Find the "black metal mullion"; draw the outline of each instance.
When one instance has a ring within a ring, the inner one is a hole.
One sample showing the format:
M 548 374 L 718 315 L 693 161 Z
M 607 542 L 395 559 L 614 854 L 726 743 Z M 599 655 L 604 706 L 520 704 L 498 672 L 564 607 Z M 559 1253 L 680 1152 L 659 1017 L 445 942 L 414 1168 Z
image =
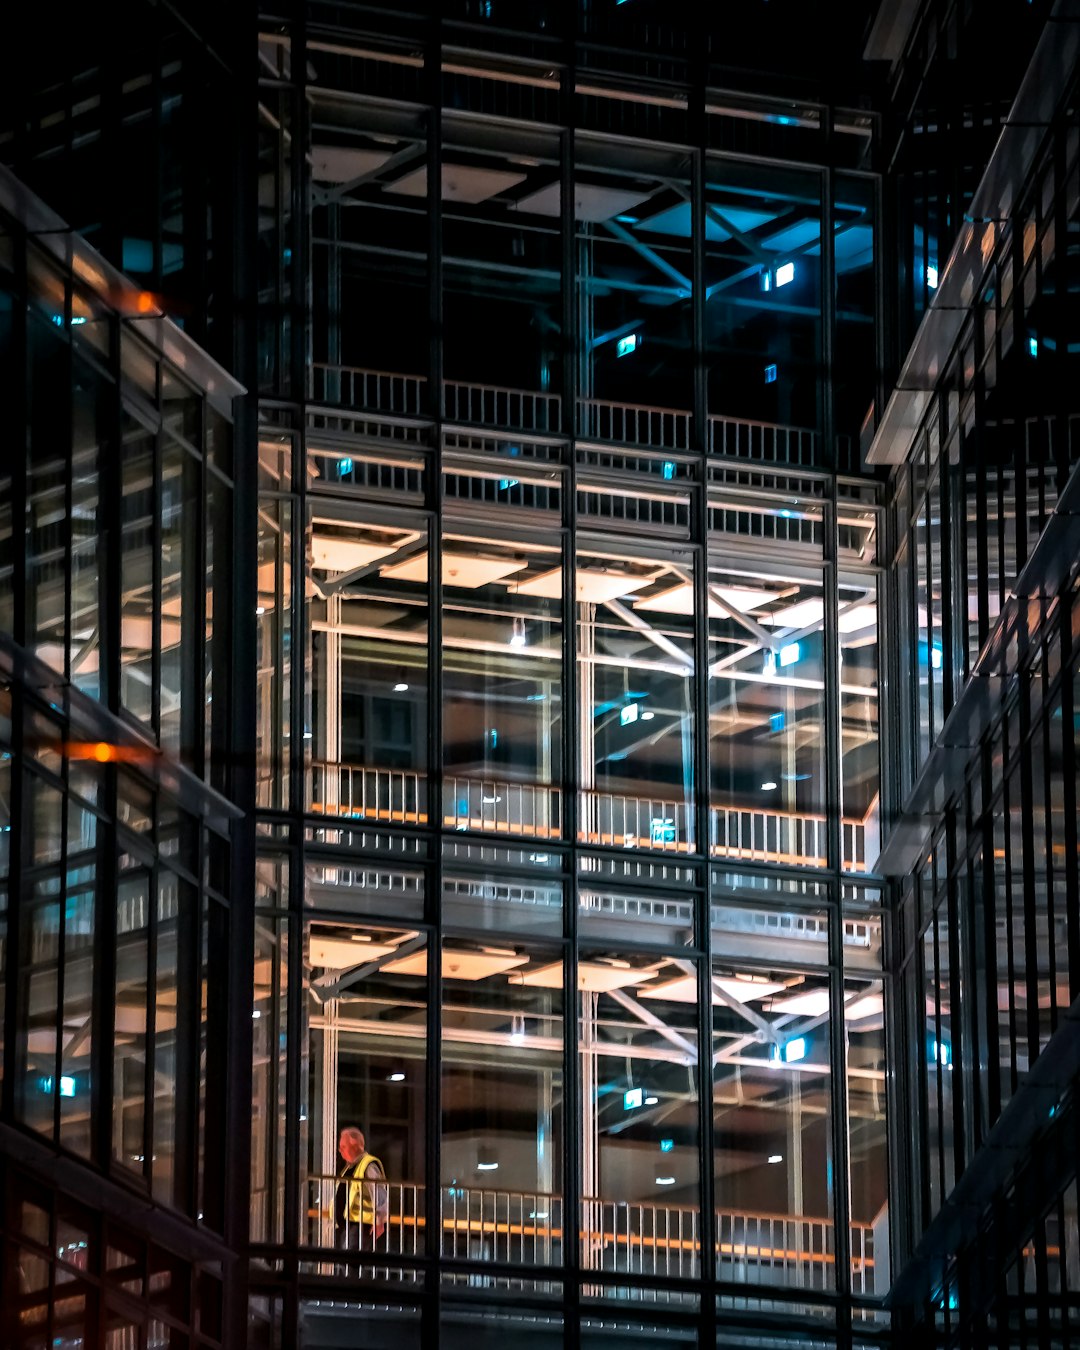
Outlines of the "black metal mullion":
M 694 893 L 695 943 L 701 955 L 697 965 L 697 1033 L 699 1196 L 701 1214 L 699 1279 L 702 1284 L 701 1330 L 710 1342 L 715 1342 L 717 1255 L 715 1243 L 716 1228 L 712 980 L 712 946 L 711 789 L 709 617 L 709 495 L 708 386 L 705 315 L 707 142 L 706 69 L 700 61 L 693 93 L 696 149 L 692 159 L 691 208 L 693 350 L 694 354 L 693 422 L 698 459 L 693 501 L 695 519 L 692 528 L 698 542 L 695 555 L 694 658 L 693 695 L 696 852 L 701 856 L 701 873 Z
M 832 879 L 829 890 L 829 987 L 830 997 L 829 1038 L 831 1073 L 830 1138 L 833 1161 L 832 1190 L 835 1288 L 841 1299 L 837 1320 L 837 1344 L 846 1346 L 850 1341 L 851 1243 L 849 1222 L 850 1208 L 850 1181 L 848 1169 L 846 1037 L 844 1019 L 842 872 L 843 868 L 842 709 L 840 677 L 838 610 L 838 501 L 836 477 L 837 458 L 832 389 L 836 318 L 833 205 L 834 174 L 827 166 L 820 175 L 821 235 L 829 243 L 821 249 L 821 289 L 822 361 L 824 372 L 822 432 L 826 463 L 834 473 L 825 507 L 822 571 L 824 597 L 823 650 L 827 824 L 827 856 Z M 827 149 L 831 151 L 833 135 L 831 109 L 822 110 Z
M 425 1142 L 425 1255 L 428 1260 L 421 1313 L 421 1342 L 426 1350 L 437 1350 L 441 1332 L 442 1189 L 441 1184 L 442 1084 L 442 933 L 441 929 L 443 872 L 443 616 L 442 553 L 443 506 L 444 324 L 442 244 L 442 18 L 433 15 L 426 34 L 423 77 L 426 89 L 427 113 L 428 308 L 429 320 L 428 384 L 432 442 L 428 454 L 427 502 L 429 511 L 428 570 L 428 789 L 427 812 L 431 853 L 427 870 L 425 913 L 428 922 L 425 1090 L 427 1131 Z

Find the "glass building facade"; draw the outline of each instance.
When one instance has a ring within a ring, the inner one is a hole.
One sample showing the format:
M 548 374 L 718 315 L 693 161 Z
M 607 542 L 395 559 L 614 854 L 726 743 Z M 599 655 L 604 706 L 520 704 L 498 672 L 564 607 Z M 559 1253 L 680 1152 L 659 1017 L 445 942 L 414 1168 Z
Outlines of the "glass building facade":
M 13 454 L 0 468 L 0 809 L 7 814 L 0 911 L 4 1023 L 0 1117 L 4 1342 L 22 1347 L 567 1345 L 1067 1345 L 1080 1274 L 1072 1103 L 1079 962 L 1074 689 L 1077 659 L 1071 236 L 1077 228 L 1076 21 L 1064 7 L 1024 6 L 1007 59 L 978 75 L 979 25 L 950 5 L 841 7 L 849 31 L 815 73 L 802 67 L 821 15 L 741 16 L 728 30 L 649 5 L 460 3 L 415 12 L 301 3 L 225 22 L 131 3 L 114 32 L 80 34 L 109 53 L 63 105 L 31 68 L 5 156 L 63 220 L 6 173 L 0 181 L 0 319 Z M 343 1129 L 379 1160 L 376 1180 L 342 1182 Z M 154 161 L 144 179 L 116 170 L 126 154 Z M 771 74 L 748 58 L 771 43 Z

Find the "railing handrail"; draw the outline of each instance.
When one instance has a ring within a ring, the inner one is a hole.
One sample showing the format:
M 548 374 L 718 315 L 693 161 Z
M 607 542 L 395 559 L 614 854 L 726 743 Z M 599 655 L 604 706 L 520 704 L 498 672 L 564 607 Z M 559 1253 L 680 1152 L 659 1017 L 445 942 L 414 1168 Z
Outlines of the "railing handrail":
M 586 407 L 601 406 L 646 413 L 655 413 L 679 417 L 691 417 L 691 409 L 674 408 L 661 405 L 647 405 L 603 398 L 589 397 L 583 397 L 578 399 L 579 406 Z
M 452 390 L 470 390 L 513 398 L 542 401 L 550 407 L 562 403 L 562 395 L 546 391 L 484 383 L 477 381 L 443 379 L 442 384 L 443 393 Z M 623 400 L 583 396 L 575 401 L 578 409 L 607 408 L 642 416 L 657 415 L 668 418 L 688 420 L 692 417 L 692 409 L 635 403 Z M 819 434 L 816 428 L 772 422 L 725 413 L 708 413 L 707 420 L 708 427 L 726 425 L 776 433 L 788 437 L 809 437 L 815 441 Z M 421 387 L 429 382 L 426 375 L 375 369 L 370 367 L 317 361 L 311 363 L 312 369 L 382 380 L 395 380 Z M 660 446 L 656 449 L 669 449 L 673 447 Z
M 382 379 L 400 380 L 420 384 L 427 384 L 427 377 L 422 375 L 380 370 L 368 367 L 358 367 L 340 363 L 323 362 L 313 361 L 310 368 L 314 369 L 356 375 L 371 376 Z
M 804 427 L 793 424 L 784 424 L 721 413 L 709 413 L 706 420 L 710 423 L 729 423 L 737 425 L 804 435 L 818 436 L 816 428 Z
M 563 1193 L 508 1187 L 463 1187 L 456 1182 L 440 1184 L 440 1192 L 462 1191 L 473 1197 L 513 1197 L 523 1201 L 550 1200 L 561 1206 L 565 1200 Z M 833 1228 L 833 1219 L 824 1216 L 749 1210 L 719 1206 L 714 1209 L 714 1215 L 772 1222 L 804 1223 Z M 630 1209 L 640 1209 L 671 1213 L 683 1213 L 696 1217 L 701 1213 L 696 1205 L 663 1204 L 650 1200 L 629 1200 L 600 1196 L 582 1196 L 578 1203 Z M 362 1182 L 371 1186 L 384 1185 L 424 1193 L 426 1187 L 422 1181 L 386 1177 Z M 352 1178 L 344 1178 L 338 1173 L 313 1173 L 306 1174 L 307 1182 L 328 1182 L 339 1183 Z M 872 1224 L 852 1218 L 849 1227 L 872 1231 Z

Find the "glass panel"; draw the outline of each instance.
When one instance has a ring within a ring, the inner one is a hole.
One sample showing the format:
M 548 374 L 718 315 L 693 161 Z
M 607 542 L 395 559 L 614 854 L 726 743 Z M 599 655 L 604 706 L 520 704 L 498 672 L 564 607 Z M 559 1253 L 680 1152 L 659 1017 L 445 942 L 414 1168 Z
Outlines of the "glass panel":
M 121 704 L 148 728 L 152 724 L 154 688 L 153 675 L 157 517 L 154 484 L 154 435 L 126 411 L 122 416 L 121 588 Z
M 828 863 L 825 756 L 824 621 L 826 598 L 818 562 L 822 510 L 815 502 L 791 499 L 791 505 L 724 492 L 712 514 L 716 553 L 709 558 L 709 697 L 711 760 L 711 854 L 760 862 L 823 867 Z M 738 551 L 751 554 L 754 534 L 787 542 L 787 558 L 796 559 L 795 541 L 807 547 L 808 565 L 783 568 L 738 564 Z M 853 845 L 862 828 L 853 822 L 843 832 Z M 858 603 L 874 608 L 865 595 Z
M 697 988 L 698 962 L 638 952 L 586 949 L 578 959 L 578 1006 L 582 1083 L 583 1263 L 590 1268 L 650 1275 L 692 1277 L 700 1273 Z
M 579 434 L 592 438 L 675 449 L 689 447 L 689 410 L 692 405 L 692 293 L 691 207 L 685 157 L 680 153 L 652 152 L 582 136 L 575 141 L 575 227 L 579 338 L 581 346 Z M 533 210 L 548 200 L 557 209 L 559 190 L 553 185 L 533 198 Z
M 325 311 L 314 325 L 313 397 L 317 403 L 412 416 L 434 404 L 427 388 L 430 330 L 426 146 L 427 133 L 422 114 L 384 105 L 375 109 L 322 92 L 314 94 L 312 147 L 314 271 L 317 298 L 325 297 Z M 379 323 L 343 322 L 344 315 L 378 314 Z M 324 241 L 342 241 L 339 251 L 324 247 Z
M 60 1140 L 64 1147 L 88 1157 L 91 1151 L 91 1057 L 93 1044 L 94 932 L 96 873 L 97 819 L 92 813 L 69 798 L 68 821 L 66 891 L 63 922 L 63 1007 L 61 1011 L 59 1073 Z
M 302 1192 L 303 1241 L 320 1246 L 414 1254 L 423 1251 L 425 1138 L 424 1094 L 426 1053 L 426 942 L 420 934 L 373 925 L 335 924 L 312 920 L 305 923 L 304 978 L 307 1061 L 304 1067 L 306 1103 L 301 1108 L 301 1147 L 309 1161 Z M 358 1178 L 355 1171 L 369 1152 L 378 1162 L 386 1186 L 377 1186 L 366 1162 Z M 348 1171 L 347 1185 L 338 1179 Z
M 808 464 L 821 463 L 816 430 L 819 420 L 821 225 L 820 181 L 817 175 L 713 159 L 707 163 L 705 242 L 706 351 L 711 448 L 719 453 Z M 852 244 L 869 231 L 852 234 Z
M 272 916 L 256 915 L 253 1017 L 253 1061 L 251 1239 L 256 1242 L 282 1242 L 284 1237 L 284 1220 L 286 1099 L 288 935 L 287 920 Z M 262 860 L 259 866 L 265 878 L 268 872 L 284 872 L 284 877 L 276 878 L 272 894 L 279 904 L 287 904 L 287 890 L 283 894 L 281 884 L 287 876 L 287 864 Z
M 188 884 L 169 872 L 160 871 L 157 890 L 157 925 L 155 967 L 153 1094 L 152 1186 L 155 1196 L 169 1203 L 174 1203 L 174 1182 L 173 1171 L 177 1141 L 177 1093 L 181 1044 L 188 1044 L 192 1028 L 186 1024 L 191 1015 L 189 999 L 181 995 L 180 972 L 181 954 L 192 915 L 193 894 Z M 182 919 L 182 905 L 187 917 Z
M 875 325 L 875 237 L 874 183 L 871 179 L 837 176 L 834 187 L 833 214 L 833 260 L 836 294 L 836 331 L 833 368 L 831 372 L 835 418 L 838 435 L 838 463 L 842 471 L 857 472 L 860 466 L 859 449 L 860 430 L 874 398 L 876 352 Z
M 197 708 L 194 683 L 200 664 L 195 660 L 199 608 L 201 608 L 198 541 L 203 525 L 199 496 L 199 470 L 194 459 L 176 443 L 167 440 L 162 449 L 160 619 L 161 678 L 160 711 L 162 745 L 188 763 L 201 741 L 202 691 L 199 680 Z
M 883 1296 L 890 1286 L 886 1074 L 883 982 L 844 980 L 844 1005 L 847 1053 L 848 1128 L 851 1202 L 852 1288 L 855 1293 Z
M 628 546 L 624 551 L 579 553 L 575 580 L 577 597 L 580 720 L 576 762 L 581 786 L 579 839 L 611 847 L 684 852 L 694 850 L 693 559 L 689 553 L 677 552 L 666 563 L 637 554 Z
M 258 554 L 258 595 L 256 611 L 257 668 L 256 704 L 257 748 L 257 804 L 264 809 L 287 809 L 289 805 L 291 746 L 289 707 L 292 683 L 291 656 L 293 644 L 292 601 L 292 503 L 265 496 L 260 499 Z
M 99 613 L 99 543 L 98 521 L 99 455 L 98 447 L 100 406 L 107 398 L 110 384 L 87 364 L 75 358 L 73 368 L 71 526 L 71 677 L 91 698 L 99 695 L 100 618 Z
M 842 867 L 848 871 L 874 871 L 880 849 L 880 773 L 877 605 L 875 580 L 869 577 L 857 584 L 842 584 L 838 589 L 838 608 L 841 744 L 842 834 Z
M 716 1153 L 714 1159 L 719 1278 L 752 1283 L 782 1283 L 817 1289 L 835 1288 L 835 1249 L 831 1205 L 829 985 L 825 974 L 798 974 L 785 969 L 718 961 L 713 968 L 713 1104 Z
M 563 1008 L 563 967 L 557 953 L 539 951 L 511 941 L 482 945 L 453 938 L 443 947 L 442 1154 L 443 1255 L 545 1264 L 561 1260 L 562 1200 L 561 1132 Z
M 543 932 L 558 937 L 562 932 L 563 885 L 558 878 L 535 873 L 531 876 L 521 878 L 499 872 L 444 874 L 442 916 L 444 926 L 464 929 L 529 933 Z
M 314 594 L 310 604 L 311 644 L 311 722 L 305 727 L 306 747 L 311 751 L 309 808 L 322 815 L 412 825 L 427 822 L 426 770 L 428 751 L 427 698 L 427 534 L 424 522 L 405 518 L 394 524 L 365 522 L 364 509 L 321 501 L 314 509 L 308 548 Z
M 68 524 L 66 506 L 67 453 L 70 444 L 69 401 L 71 382 L 68 362 L 70 349 L 53 322 L 45 322 L 32 309 L 27 317 L 29 425 L 26 484 L 26 642 L 32 652 L 62 675 L 67 669 L 66 605 Z M 63 315 L 63 284 L 49 273 L 49 284 L 60 293 L 52 301 L 53 319 Z
M 549 840 L 560 833 L 559 797 L 561 721 L 561 577 L 559 548 L 526 537 L 517 540 L 448 533 L 443 538 L 444 823 L 454 829 L 488 831 Z M 426 555 L 401 565 L 427 578 Z
M 451 422 L 476 422 L 542 432 L 559 430 L 562 374 L 561 249 L 559 207 L 559 143 L 556 134 L 485 124 L 482 135 L 475 122 L 462 123 L 448 114 L 443 123 L 442 201 L 446 400 L 446 418 Z M 416 174 L 400 179 L 386 190 L 404 192 Z

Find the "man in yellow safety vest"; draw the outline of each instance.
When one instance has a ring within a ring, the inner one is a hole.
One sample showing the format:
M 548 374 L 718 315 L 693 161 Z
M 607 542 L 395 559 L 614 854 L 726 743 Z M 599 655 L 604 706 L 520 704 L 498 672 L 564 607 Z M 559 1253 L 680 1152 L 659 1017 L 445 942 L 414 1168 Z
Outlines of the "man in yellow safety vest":
M 372 1249 L 385 1231 L 389 1207 L 388 1187 L 376 1183 L 385 1181 L 385 1174 L 379 1159 L 367 1152 L 364 1133 L 353 1125 L 342 1128 L 339 1139 L 339 1152 L 343 1161 L 335 1206 L 336 1246 L 355 1250 Z

